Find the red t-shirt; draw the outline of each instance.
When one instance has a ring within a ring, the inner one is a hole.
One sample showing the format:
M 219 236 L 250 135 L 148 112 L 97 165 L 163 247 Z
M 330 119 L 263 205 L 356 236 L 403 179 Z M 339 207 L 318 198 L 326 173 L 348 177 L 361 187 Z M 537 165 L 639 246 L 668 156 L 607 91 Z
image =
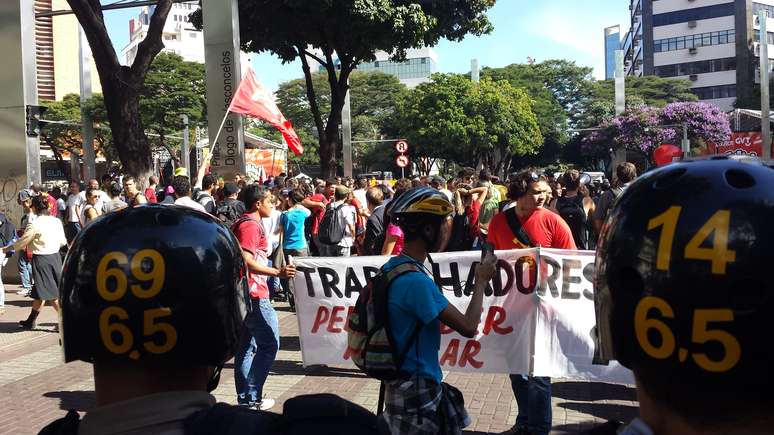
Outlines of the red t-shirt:
M 263 266 L 268 266 L 268 257 L 269 243 L 262 224 L 258 221 L 252 218 L 244 218 L 248 215 L 243 215 L 235 224 L 231 229 L 239 241 L 242 248 L 247 251 L 253 254 L 255 260 Z M 256 298 L 269 298 L 269 292 L 266 275 L 260 275 L 248 270 L 248 283 L 251 297 Z
M 478 224 L 481 208 L 481 204 L 476 201 L 473 201 L 470 206 L 466 208 L 466 212 L 470 226 L 470 231 L 473 238 L 478 237 L 479 235 L 479 228 Z
M 577 249 L 569 227 L 559 215 L 543 208 L 538 208 L 529 216 L 525 219 L 519 219 L 533 246 L 548 248 L 573 250 Z M 518 242 L 512 232 L 506 218 L 505 213 L 497 213 L 493 218 L 489 226 L 488 241 L 492 243 L 497 250 L 521 249 L 526 247 Z
M 312 232 L 313 235 L 317 235 L 319 230 L 319 226 L 324 216 L 325 208 L 321 208 L 313 209 L 312 212 L 314 219 L 313 221 Z M 311 195 L 309 199 L 316 202 L 321 202 L 327 206 L 328 200 L 323 194 L 317 193 L 312 195 Z
M 157 198 L 154 189 L 153 189 L 149 187 L 145 189 L 144 195 L 148 202 L 151 203 L 157 203 Z

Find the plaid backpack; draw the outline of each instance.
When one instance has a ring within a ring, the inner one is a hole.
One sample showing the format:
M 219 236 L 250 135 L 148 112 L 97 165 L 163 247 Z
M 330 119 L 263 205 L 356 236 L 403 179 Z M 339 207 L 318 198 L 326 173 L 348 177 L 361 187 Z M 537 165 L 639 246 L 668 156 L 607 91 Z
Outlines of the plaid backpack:
M 376 276 L 368 280 L 366 286 L 359 295 L 354 309 L 348 319 L 348 347 L 354 363 L 362 371 L 371 377 L 384 381 L 394 380 L 401 377 L 401 369 L 408 351 L 412 346 L 423 326 L 421 322 L 417 323 L 407 343 L 406 348 L 398 351 L 388 316 L 388 299 L 390 284 L 397 278 L 407 273 L 417 272 L 424 273 L 414 262 L 405 262 L 387 271 L 382 267 Z

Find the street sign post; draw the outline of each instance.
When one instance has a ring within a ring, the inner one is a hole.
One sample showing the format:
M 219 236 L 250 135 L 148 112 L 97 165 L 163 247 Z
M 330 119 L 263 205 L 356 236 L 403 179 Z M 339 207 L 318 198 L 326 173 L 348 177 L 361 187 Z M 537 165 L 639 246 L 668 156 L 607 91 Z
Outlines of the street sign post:
M 406 168 L 409 164 L 409 160 L 408 156 L 404 155 L 401 155 L 397 156 L 395 161 L 397 166 L 401 168 Z
M 396 151 L 402 154 L 406 153 L 408 150 L 408 145 L 406 141 L 401 140 L 396 142 L 395 147 Z

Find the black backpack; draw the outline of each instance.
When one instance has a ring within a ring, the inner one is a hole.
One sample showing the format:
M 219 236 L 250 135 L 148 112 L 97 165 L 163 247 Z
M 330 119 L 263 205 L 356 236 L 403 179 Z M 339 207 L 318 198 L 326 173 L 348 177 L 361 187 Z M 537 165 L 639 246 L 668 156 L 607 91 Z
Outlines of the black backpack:
M 5 246 L 16 238 L 16 228 L 12 222 L 2 213 L 0 213 L 0 247 Z
M 237 201 L 225 201 L 216 208 L 216 217 L 228 227 L 231 228 L 234 222 L 238 219 L 241 214 L 237 207 L 236 208 Z
M 466 251 L 471 250 L 474 242 L 474 238 L 471 231 L 470 219 L 466 212 L 461 214 L 455 214 L 453 218 L 451 234 L 447 251 L 454 252 Z
M 344 205 L 344 204 L 335 207 L 331 204 L 329 204 L 326 209 L 323 218 L 320 223 L 318 234 L 319 241 L 324 244 L 329 245 L 337 245 L 344 237 L 346 229 L 346 220 L 344 216 L 340 211 Z
M 557 201 L 557 210 L 562 218 L 563 218 L 570 228 L 577 248 L 583 250 L 587 249 L 588 242 L 587 225 L 587 221 L 588 217 L 583 204 L 584 198 L 582 195 L 577 195 L 570 198 L 559 197 Z

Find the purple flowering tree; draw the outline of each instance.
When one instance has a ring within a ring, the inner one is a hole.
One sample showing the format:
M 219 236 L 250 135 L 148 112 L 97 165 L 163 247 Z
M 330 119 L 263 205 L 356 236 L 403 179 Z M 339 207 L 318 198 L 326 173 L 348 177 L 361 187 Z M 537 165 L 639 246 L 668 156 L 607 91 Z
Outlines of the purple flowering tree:
M 604 155 L 613 150 L 623 147 L 630 151 L 641 153 L 648 161 L 653 162 L 652 155 L 654 149 L 664 143 L 679 144 L 682 137 L 682 129 L 680 125 L 686 124 L 688 128 L 688 135 L 693 144 L 720 143 L 727 141 L 731 133 L 728 116 L 717 107 L 711 104 L 698 102 L 670 103 L 663 108 L 642 105 L 629 108 L 625 113 L 602 122 L 598 130 L 584 138 L 585 151 L 594 155 Z
M 689 138 L 694 145 L 704 146 L 708 143 L 723 144 L 730 138 L 731 130 L 728 115 L 712 104 L 699 102 L 680 102 L 668 104 L 661 111 L 661 117 L 663 125 L 686 124 Z M 678 128 L 674 137 L 667 137 L 671 143 L 679 143 L 681 138 L 682 130 Z

